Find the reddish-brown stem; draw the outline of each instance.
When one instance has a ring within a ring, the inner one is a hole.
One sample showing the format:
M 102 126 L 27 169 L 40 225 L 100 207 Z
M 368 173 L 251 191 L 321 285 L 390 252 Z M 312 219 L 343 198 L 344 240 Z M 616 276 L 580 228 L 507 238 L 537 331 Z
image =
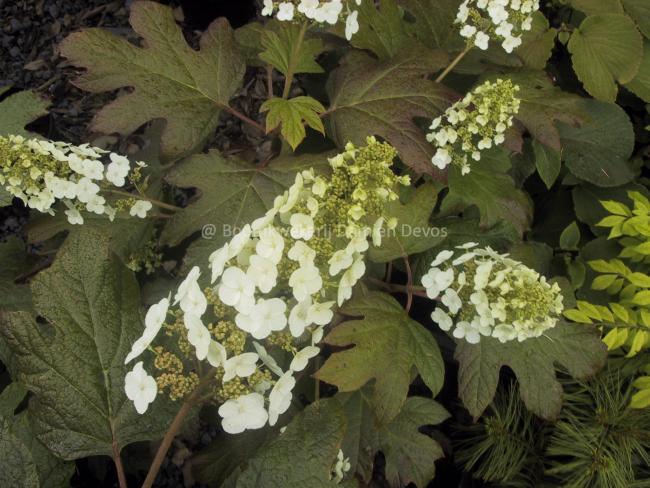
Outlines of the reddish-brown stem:
M 392 272 L 393 268 L 392 266 L 392 262 L 389 262 L 387 265 L 386 272 L 385 276 L 384 281 L 390 283 L 390 282 L 392 278 Z
M 419 286 L 411 286 L 388 283 L 384 281 L 374 278 L 367 279 L 372 283 L 390 292 L 397 293 L 404 293 L 406 294 L 410 292 L 413 296 L 417 296 L 421 297 L 428 298 L 428 297 L 424 288 Z
M 119 488 L 128 488 L 126 477 L 120 454 L 119 449 L 115 440 L 113 440 L 112 446 L 113 454 L 113 458 L 117 473 Z
M 405 308 L 407 314 L 409 313 L 412 305 L 413 295 L 413 277 L 411 268 L 409 260 L 407 255 L 404 255 L 403 258 L 405 264 L 407 275 L 407 283 L 406 287 L 407 295 L 407 302 Z
M 437 83 L 441 83 L 444 79 L 456 66 L 464 57 L 471 49 L 473 46 L 470 44 L 468 44 L 463 51 L 459 53 L 456 57 L 435 80 Z
M 266 130 L 264 126 L 240 112 L 232 107 L 228 106 L 222 107 L 229 113 L 257 129 L 262 133 L 266 133 Z
M 190 396 L 184 402 L 174 418 L 163 439 L 158 449 L 141 488 L 151 488 L 154 482 L 166 455 L 175 437 L 181 428 L 185 419 L 193 407 L 197 404 L 201 397 L 201 393 L 206 384 L 210 382 L 214 375 L 212 370 L 205 376 Z

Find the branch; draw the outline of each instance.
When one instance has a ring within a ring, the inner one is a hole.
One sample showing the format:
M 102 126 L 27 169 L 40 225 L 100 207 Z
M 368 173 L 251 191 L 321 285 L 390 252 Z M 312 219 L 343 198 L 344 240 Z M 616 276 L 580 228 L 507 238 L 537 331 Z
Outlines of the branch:
M 413 295 L 413 277 L 411 268 L 408 257 L 406 254 L 403 257 L 405 265 L 407 274 L 407 302 L 405 308 L 407 314 L 409 313 L 412 305 Z
M 468 44 L 465 48 L 445 69 L 436 79 L 435 82 L 440 83 L 456 66 L 472 48 L 473 46 Z
M 266 130 L 264 126 L 240 112 L 234 108 L 228 105 L 224 105 L 222 108 L 234 116 L 238 118 L 244 122 L 254 127 L 264 134 L 266 134 Z
M 118 483 L 120 488 L 128 488 L 126 477 L 119 450 L 115 439 L 114 438 L 112 444 L 113 456 L 113 460 L 117 471 Z
M 201 381 L 193 392 L 183 403 L 172 422 L 163 439 L 158 449 L 141 488 L 151 488 L 155 480 L 166 455 L 175 437 L 182 426 L 185 419 L 192 408 L 199 403 L 202 390 L 214 377 L 214 370 L 211 370 Z

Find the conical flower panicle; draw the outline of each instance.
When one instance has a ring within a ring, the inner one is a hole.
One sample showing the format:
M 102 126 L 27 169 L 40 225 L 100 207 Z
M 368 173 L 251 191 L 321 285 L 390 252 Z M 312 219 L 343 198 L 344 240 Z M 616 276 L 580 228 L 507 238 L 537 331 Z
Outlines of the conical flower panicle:
M 126 360 L 131 361 L 148 349 L 161 329 L 178 341 L 175 354 L 158 346 L 154 348 L 157 389 L 168 391 L 171 397 L 178 398 L 192 390 L 197 380 L 192 366 L 178 366 L 206 360 L 216 371 L 213 401 L 222 404 L 219 410 L 225 431 L 232 433 L 274 424 L 289 405 L 295 383 L 294 373 L 302 371 L 320 349 L 316 346 L 323 334 L 323 327 L 331 323 L 335 307 L 350 298 L 352 289 L 365 272 L 365 254 L 371 242 L 380 245 L 383 227 L 392 227 L 397 223 L 383 215 L 386 203 L 397 198 L 397 185 L 410 183 L 409 178 L 395 175 L 391 168 L 396 152 L 392 147 L 371 137 L 363 148 L 348 144 L 344 152 L 330 159 L 331 176 L 320 176 L 312 169 L 297 172 L 293 185 L 275 199 L 273 206 L 265 215 L 246 225 L 229 241 L 210 255 L 210 286 L 203 288 L 197 284 L 203 271 L 195 266 L 178 288 L 173 298 L 163 300 L 149 309 L 142 337 L 135 342 Z M 273 355 L 273 350 L 282 350 L 294 356 L 288 369 L 283 370 Z M 141 406 L 143 401 L 135 395 L 132 400 Z
M 481 336 L 494 337 L 504 342 L 516 339 L 520 341 L 542 335 L 544 331 L 555 326 L 563 310 L 563 298 L 557 283 L 549 284 L 543 276 L 523 264 L 489 248 L 477 249 L 473 243 L 458 247 L 463 252 L 441 251 L 421 280 L 430 298 L 439 298 L 441 303 L 430 316 L 444 331 L 452 331 L 453 337 L 462 338 L 471 343 L 479 343 Z

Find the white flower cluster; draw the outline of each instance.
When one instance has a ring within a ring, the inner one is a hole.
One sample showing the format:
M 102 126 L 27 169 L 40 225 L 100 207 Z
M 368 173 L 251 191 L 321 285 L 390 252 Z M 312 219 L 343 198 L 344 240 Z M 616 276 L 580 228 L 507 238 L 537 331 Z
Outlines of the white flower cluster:
M 393 188 L 397 183 L 407 184 L 407 179 L 395 176 L 390 169 L 395 152 L 390 146 L 369 138 L 369 145 L 358 149 L 348 144 L 346 152 L 329 160 L 333 170 L 331 179 L 316 175 L 313 169 L 297 173 L 293 185 L 275 200 L 272 208 L 263 216 L 247 225 L 226 244 L 209 256 L 211 291 L 222 310 L 221 315 L 230 317 L 237 330 L 244 333 L 249 350 L 228 358 L 226 346 L 213 337 L 204 320 L 210 320 L 209 299 L 198 284 L 201 274 L 199 267 L 194 267 L 179 287 L 174 297 L 173 305 L 178 305 L 188 340 L 198 360 L 206 360 L 214 367 L 223 369 L 222 384 L 237 379 L 246 379 L 260 372 L 260 367 L 278 377 L 275 383 L 267 381 L 257 384 L 256 391 L 229 397 L 219 409 L 224 430 L 233 434 L 262 427 L 267 421 L 271 426 L 288 409 L 295 384 L 294 374 L 306 368 L 308 361 L 319 353 L 318 343 L 323 336 L 323 328 L 332 321 L 335 307 L 351 297 L 353 287 L 366 271 L 364 259 L 370 241 L 379 246 L 385 217 L 369 214 L 397 196 Z M 130 362 L 148 349 L 169 313 L 170 299 L 164 299 L 150 308 L 145 318 L 145 332 L 135 343 L 125 361 Z M 141 374 L 140 363 L 127 379 L 126 392 L 141 413 L 155 397 L 155 384 Z M 309 338 L 309 345 L 291 349 L 295 356 L 285 372 L 260 342 L 285 333 L 298 344 Z M 332 230 L 341 231 L 341 235 L 331 234 Z M 268 389 L 268 408 L 264 399 Z
M 490 39 L 494 39 L 500 42 L 502 47 L 509 54 L 522 43 L 522 33 L 531 29 L 533 19 L 532 14 L 539 9 L 539 0 L 466 0 L 460 5 L 455 22 L 462 25 L 460 35 L 468 40 L 472 44 L 483 50 L 488 48 Z
M 477 249 L 475 243 L 469 243 L 458 247 L 461 254 L 454 258 L 454 251 L 444 250 L 439 253 L 422 279 L 428 297 L 439 299 L 443 307 L 437 307 L 430 317 L 445 331 L 453 330 L 453 336 L 473 344 L 479 342 L 481 336 L 492 336 L 504 343 L 516 339 L 520 341 L 542 335 L 544 331 L 555 326 L 563 310 L 563 298 L 557 283 L 549 284 L 543 276 L 519 262 L 510 258 L 505 254 L 498 254 L 490 248 Z
M 336 25 L 341 18 L 345 17 L 345 34 L 348 41 L 359 30 L 358 17 L 358 11 L 350 8 L 350 4 L 353 0 L 302 0 L 284 1 L 264 0 L 264 7 L 262 11 L 262 15 L 271 16 L 275 15 L 278 20 L 283 21 L 291 21 L 300 16 L 318 23 Z M 361 4 L 361 0 L 354 0 L 357 6 Z
M 520 100 L 516 97 L 519 87 L 510 80 L 497 79 L 496 82 L 487 81 L 472 90 L 461 100 L 455 103 L 440 116 L 433 120 L 426 138 L 438 148 L 431 162 L 441 170 L 452 164 L 459 166 L 463 175 L 470 172 L 469 158 L 475 161 L 481 160 L 481 151 L 503 143 L 505 139 L 505 132 L 513 123 L 513 116 L 519 112 Z
M 105 214 L 113 221 L 116 211 L 100 193 L 103 187 L 109 186 L 120 187 L 124 186 L 131 169 L 130 162 L 126 157 L 84 144 L 77 146 L 66 143 L 35 139 L 26 139 L 22 136 L 10 135 L 6 137 L 0 137 L 0 182 L 10 194 L 20 199 L 29 207 L 44 213 L 54 214 L 52 206 L 57 200 L 61 200 L 68 208 L 65 212 L 71 224 L 84 224 L 80 209 L 100 215 Z M 143 200 L 137 200 L 131 207 L 130 212 L 132 216 L 144 217 L 153 204 Z M 110 161 L 106 167 L 101 160 L 107 153 Z M 138 167 L 145 167 L 144 163 L 138 162 Z

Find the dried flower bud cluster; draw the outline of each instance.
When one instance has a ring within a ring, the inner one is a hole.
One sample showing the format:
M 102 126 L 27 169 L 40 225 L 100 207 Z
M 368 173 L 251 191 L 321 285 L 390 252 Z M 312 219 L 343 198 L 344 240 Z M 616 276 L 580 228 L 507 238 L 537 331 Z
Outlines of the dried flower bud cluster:
M 442 306 L 437 307 L 431 316 L 441 329 L 452 332 L 454 337 L 478 344 L 481 336 L 494 337 L 503 343 L 516 339 L 520 341 L 542 335 L 544 331 L 555 326 L 563 310 L 563 298 L 557 283 L 549 284 L 543 276 L 519 262 L 510 258 L 505 254 L 499 254 L 488 247 L 484 249 L 476 249 L 477 244 L 469 243 L 457 248 L 461 250 L 460 255 L 454 258 L 454 251 L 449 250 L 441 251 L 431 264 L 431 268 L 421 279 L 429 298 L 439 298 Z
M 368 137 L 367 146 L 358 148 L 348 143 L 345 152 L 330 159 L 332 176 L 319 176 L 311 169 L 297 173 L 294 184 L 274 201 L 273 207 L 264 215 L 243 228 L 237 235 L 210 256 L 210 286 L 204 289 L 198 284 L 202 272 L 195 266 L 178 288 L 173 299 L 164 299 L 150 308 L 145 319 L 145 332 L 134 344 L 125 362 L 131 361 L 147 350 L 171 314 L 174 323 L 164 325 L 178 340 L 178 356 L 189 349 L 192 357 L 184 359 L 206 361 L 216 370 L 215 402 L 222 403 L 219 411 L 224 429 L 230 434 L 260 428 L 267 422 L 272 426 L 289 406 L 296 380 L 293 375 L 307 367 L 308 361 L 319 353 L 318 343 L 323 334 L 323 327 L 331 323 L 335 307 L 350 298 L 353 286 L 364 275 L 366 268 L 364 258 L 370 241 L 379 246 L 384 225 L 397 225 L 382 214 L 387 202 L 397 199 L 396 188 L 399 184 L 410 184 L 408 177 L 395 176 L 391 168 L 396 152 L 391 146 Z M 167 355 L 157 363 L 166 367 L 167 379 L 157 383 L 175 392 L 184 391 L 186 384 L 178 375 L 188 376 L 190 369 L 182 369 Z M 271 353 L 272 349 L 281 349 L 294 355 L 287 370 L 283 370 Z M 134 373 L 134 378 L 151 391 L 155 384 Z M 144 402 L 139 396 L 130 397 L 140 408 Z M 148 402 L 154 400 L 148 390 L 145 397 Z M 156 348 L 156 355 L 160 358 L 164 351 Z
M 0 136 L 0 184 L 12 195 L 20 199 L 29 207 L 44 213 L 54 214 L 52 207 L 59 199 L 68 207 L 65 212 L 71 224 L 83 224 L 84 221 L 80 211 L 88 211 L 99 215 L 105 214 L 112 220 L 116 213 L 116 208 L 112 207 L 100 193 L 104 189 L 124 186 L 132 167 L 126 157 L 84 144 L 77 146 L 66 143 L 35 139 L 26 139 L 21 136 L 10 135 L 6 137 Z M 153 205 L 149 201 L 139 200 L 135 196 L 129 203 L 131 215 L 144 218 Z M 107 153 L 110 161 L 106 167 L 101 159 Z M 145 163 L 138 163 L 138 169 Z
M 490 39 L 500 42 L 503 49 L 509 53 L 522 44 L 522 33 L 531 29 L 533 20 L 532 14 L 539 9 L 539 0 L 466 0 L 460 5 L 455 22 L 462 25 L 460 35 L 467 39 L 469 43 L 483 50 L 488 48 Z
M 348 41 L 359 30 L 358 19 L 358 11 L 351 7 L 353 0 L 288 0 L 282 1 L 264 0 L 264 7 L 262 11 L 262 15 L 271 16 L 275 15 L 278 20 L 283 21 L 290 21 L 302 18 L 322 24 L 336 25 L 341 20 L 345 17 L 345 34 Z M 354 0 L 354 4 L 357 6 L 361 4 L 361 0 Z
M 512 126 L 514 115 L 519 111 L 520 101 L 516 95 L 520 88 L 509 80 L 496 79 L 496 82 L 487 81 L 477 87 L 445 111 L 443 115 L 433 120 L 426 138 L 438 148 L 431 162 L 437 167 L 443 169 L 452 164 L 459 166 L 463 175 L 470 172 L 469 158 L 475 161 L 481 160 L 481 151 L 503 143 L 505 139 L 505 131 Z

